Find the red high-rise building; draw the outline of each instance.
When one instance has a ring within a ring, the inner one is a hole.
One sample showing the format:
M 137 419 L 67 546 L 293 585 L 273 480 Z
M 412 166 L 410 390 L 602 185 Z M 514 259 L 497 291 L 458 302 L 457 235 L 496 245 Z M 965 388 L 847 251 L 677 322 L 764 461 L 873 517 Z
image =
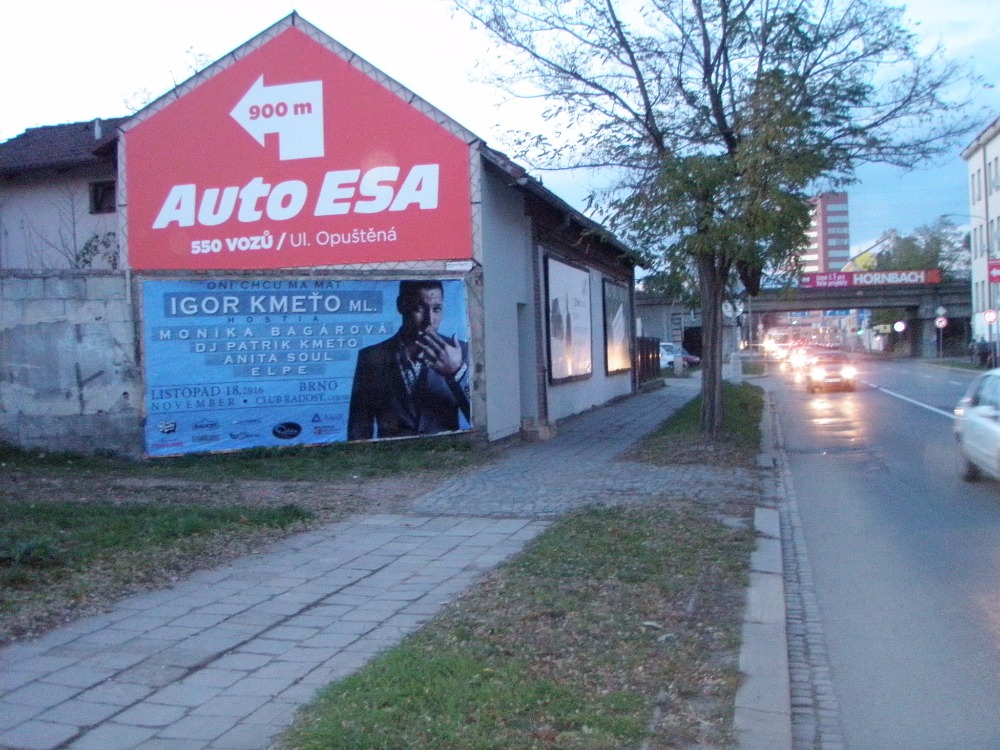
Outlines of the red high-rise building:
M 826 192 L 818 195 L 810 201 L 812 208 L 812 219 L 810 229 L 806 232 L 810 244 L 802 257 L 804 272 L 814 272 L 840 271 L 850 261 L 850 243 L 848 209 L 848 194 L 844 192 Z

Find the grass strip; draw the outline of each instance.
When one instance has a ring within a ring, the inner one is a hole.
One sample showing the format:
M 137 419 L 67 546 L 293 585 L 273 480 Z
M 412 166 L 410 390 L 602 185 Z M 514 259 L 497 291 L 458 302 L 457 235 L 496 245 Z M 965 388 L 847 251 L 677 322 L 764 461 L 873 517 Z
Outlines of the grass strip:
M 56 502 L 52 503 L 4 502 L 0 504 L 0 608 L 9 597 L 9 589 L 22 589 L 40 586 L 72 571 L 84 568 L 102 558 L 164 549 L 194 538 L 239 530 L 248 531 L 259 528 L 282 528 L 307 520 L 311 514 L 294 506 L 271 508 L 248 508 L 233 506 L 172 506 L 138 503 L 125 504 Z
M 750 468 L 755 465 L 762 438 L 760 427 L 763 411 L 763 389 L 749 383 L 734 384 L 724 380 L 723 385 L 723 423 L 720 437 L 714 439 L 700 432 L 701 396 L 697 397 L 680 408 L 657 430 L 627 454 L 627 458 L 659 465 L 689 464 L 693 463 Z
M 762 389 L 749 383 L 734 384 L 723 380 L 723 423 L 721 440 L 746 446 L 756 450 L 760 444 L 760 422 L 763 412 Z M 682 434 L 693 438 L 700 432 L 701 395 L 678 409 L 654 435 Z
M 747 530 L 729 528 L 698 510 L 624 507 L 581 511 L 560 520 L 515 561 L 498 570 L 447 613 L 355 675 L 328 687 L 284 739 L 284 750 L 317 750 L 324 748 L 406 750 L 560 748 L 584 750 L 634 748 L 650 734 L 649 724 L 655 703 L 670 707 L 652 733 L 659 742 L 724 741 L 738 678 L 734 657 L 752 536 Z
M 199 481 L 258 479 L 273 481 L 318 481 L 347 478 L 371 478 L 421 472 L 447 473 L 483 462 L 491 451 L 466 436 L 440 436 L 415 440 L 399 440 L 314 446 L 295 446 L 279 449 L 256 449 L 227 453 L 201 454 L 142 461 L 100 456 L 86 457 L 75 454 L 26 451 L 0 444 L 0 465 L 5 471 L 44 472 L 50 476 L 91 474 L 99 473 L 114 477 L 168 477 Z

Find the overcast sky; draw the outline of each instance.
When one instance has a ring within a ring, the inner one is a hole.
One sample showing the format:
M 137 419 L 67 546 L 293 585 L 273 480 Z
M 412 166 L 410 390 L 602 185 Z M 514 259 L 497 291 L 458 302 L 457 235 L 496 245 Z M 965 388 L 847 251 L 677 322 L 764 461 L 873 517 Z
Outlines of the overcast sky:
M 108 0 L 96 5 L 75 0 L 32 0 L 6 4 L 1 16 L 5 34 L 0 53 L 0 142 L 33 127 L 129 114 L 135 106 L 172 88 L 198 68 L 234 49 L 295 9 L 302 17 L 501 150 L 506 150 L 506 129 L 521 127 L 532 120 L 521 103 L 504 103 L 502 93 L 471 79 L 475 65 L 487 62 L 485 40 L 463 17 L 451 15 L 449 0 L 142 0 Z M 861 183 L 849 189 L 852 246 L 858 251 L 871 244 L 888 228 L 908 233 L 944 214 L 968 214 L 965 164 L 959 154 L 970 138 L 937 164 L 906 174 L 891 169 L 868 167 L 860 170 Z M 1000 114 L 1000 3 L 995 0 L 912 0 L 906 10 L 927 45 L 942 43 L 953 57 L 970 62 L 974 70 L 998 87 L 981 89 L 980 104 L 986 108 L 983 127 Z M 581 179 L 558 174 L 539 175 L 551 190 L 579 208 L 587 187 Z

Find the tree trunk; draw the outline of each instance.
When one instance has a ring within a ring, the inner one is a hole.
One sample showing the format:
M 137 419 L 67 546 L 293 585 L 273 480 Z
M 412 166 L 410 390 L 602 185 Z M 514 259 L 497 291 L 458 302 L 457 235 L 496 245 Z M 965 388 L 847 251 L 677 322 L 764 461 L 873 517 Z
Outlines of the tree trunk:
M 721 252 L 711 256 L 700 256 L 698 260 L 699 272 L 699 282 L 702 304 L 702 401 L 700 419 L 700 430 L 714 438 L 720 436 L 723 419 L 722 388 L 723 353 L 723 319 L 722 308 L 730 267 Z

